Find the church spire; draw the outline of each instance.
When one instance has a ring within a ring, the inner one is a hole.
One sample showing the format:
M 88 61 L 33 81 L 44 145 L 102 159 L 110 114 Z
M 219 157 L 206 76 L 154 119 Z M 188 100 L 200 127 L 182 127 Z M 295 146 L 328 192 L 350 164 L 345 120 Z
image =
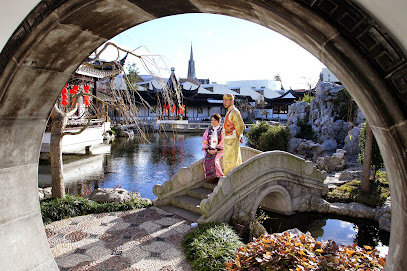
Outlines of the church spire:
M 192 41 L 191 43 L 191 47 L 190 58 L 188 66 L 188 74 L 187 78 L 190 79 L 196 79 L 195 70 L 195 64 L 193 58 Z

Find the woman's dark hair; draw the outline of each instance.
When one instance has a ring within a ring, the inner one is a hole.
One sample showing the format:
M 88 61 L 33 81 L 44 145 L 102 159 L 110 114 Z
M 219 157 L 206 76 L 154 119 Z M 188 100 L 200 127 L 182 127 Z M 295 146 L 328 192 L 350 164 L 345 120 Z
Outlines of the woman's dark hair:
M 215 114 L 214 114 L 210 117 L 213 118 L 217 121 L 220 121 L 221 120 L 221 116 L 217 113 Z

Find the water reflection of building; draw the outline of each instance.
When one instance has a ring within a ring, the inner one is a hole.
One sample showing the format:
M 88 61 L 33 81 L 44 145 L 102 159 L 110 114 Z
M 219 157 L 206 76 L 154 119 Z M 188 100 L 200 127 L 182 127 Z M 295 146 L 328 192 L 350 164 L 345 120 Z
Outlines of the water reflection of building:
M 99 188 L 99 180 L 103 179 L 105 175 L 107 159 L 106 154 L 110 152 L 110 145 L 106 144 L 98 147 L 92 155 L 64 155 L 64 159 L 63 174 L 65 186 L 68 190 L 69 194 L 83 194 L 84 186 L 88 186 L 93 190 Z M 47 187 L 51 186 L 51 173 L 49 164 L 39 164 L 38 183 L 39 187 Z

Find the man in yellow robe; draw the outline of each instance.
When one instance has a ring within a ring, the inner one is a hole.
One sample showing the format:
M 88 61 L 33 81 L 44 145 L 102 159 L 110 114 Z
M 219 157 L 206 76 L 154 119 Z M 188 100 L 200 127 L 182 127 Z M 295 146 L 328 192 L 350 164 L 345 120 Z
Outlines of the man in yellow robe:
M 223 159 L 224 175 L 227 175 L 229 171 L 242 163 L 241 154 L 240 150 L 239 143 L 241 139 L 244 128 L 244 123 L 241 115 L 238 109 L 234 105 L 234 96 L 229 93 L 223 96 L 223 101 L 224 107 L 228 110 L 226 114 L 224 125 L 224 148 Z

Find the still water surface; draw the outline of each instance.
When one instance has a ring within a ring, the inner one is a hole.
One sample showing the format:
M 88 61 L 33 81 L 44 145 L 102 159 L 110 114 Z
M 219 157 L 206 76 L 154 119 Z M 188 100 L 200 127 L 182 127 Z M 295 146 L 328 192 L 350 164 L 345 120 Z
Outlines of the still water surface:
M 132 139 L 119 138 L 111 143 L 110 153 L 88 158 L 95 162 L 78 162 L 86 168 L 80 169 L 73 164 L 74 170 L 71 177 L 66 176 L 72 180 L 66 183 L 70 194 L 79 194 L 83 192 L 85 186 L 91 189 L 121 187 L 129 191 L 139 192 L 142 197 L 152 199 L 156 198 L 152 191 L 154 184 L 162 184 L 175 174 L 182 167 L 186 167 L 204 157 L 201 148 L 202 134 L 196 134 L 176 135 L 171 133 L 163 134 L 148 134 L 149 142 L 144 142 L 136 138 Z M 389 233 L 378 230 L 378 224 L 372 221 L 358 220 L 341 217 L 328 217 L 315 214 L 298 214 L 288 217 L 270 213 L 266 213 L 272 218 L 264 223 L 269 233 L 280 232 L 293 228 L 297 228 L 304 232 L 310 231 L 314 238 L 321 240 L 334 240 L 339 244 L 349 245 L 353 243 L 360 245 L 369 245 L 386 251 L 389 240 Z M 94 165 L 92 169 L 90 165 Z
M 139 192 L 142 197 L 152 199 L 156 198 L 152 191 L 155 184 L 162 184 L 176 174 L 181 167 L 187 167 L 192 163 L 197 161 L 203 158 L 202 143 L 202 139 L 201 135 L 194 134 L 180 135 L 175 135 L 171 133 L 163 134 L 154 133 L 156 134 L 148 134 L 149 143 L 137 138 L 131 139 L 127 139 L 119 138 L 112 142 L 110 153 L 103 154 L 103 172 L 102 176 L 96 171 L 93 177 L 91 174 L 85 182 L 93 189 L 100 188 L 106 188 L 121 187 L 129 191 L 134 191 Z M 83 191 L 82 182 L 70 182 L 66 184 L 70 194 L 79 194 Z

